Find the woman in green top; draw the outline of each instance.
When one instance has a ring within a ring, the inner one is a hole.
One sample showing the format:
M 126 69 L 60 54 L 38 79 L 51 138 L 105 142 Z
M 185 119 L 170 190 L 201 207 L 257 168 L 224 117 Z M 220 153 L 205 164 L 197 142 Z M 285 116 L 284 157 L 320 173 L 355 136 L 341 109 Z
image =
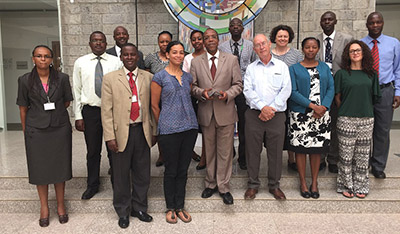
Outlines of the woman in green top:
M 337 184 L 337 192 L 348 198 L 356 197 L 361 198 L 365 198 L 369 191 L 369 183 L 368 172 L 369 158 L 372 141 L 372 137 L 374 120 L 373 105 L 379 100 L 381 96 L 378 78 L 376 72 L 373 68 L 373 59 L 370 51 L 367 45 L 360 41 L 354 40 L 349 43 L 345 48 L 342 55 L 342 69 L 335 74 L 335 100 L 339 109 L 337 124 L 337 129 L 339 141 L 339 156 Z

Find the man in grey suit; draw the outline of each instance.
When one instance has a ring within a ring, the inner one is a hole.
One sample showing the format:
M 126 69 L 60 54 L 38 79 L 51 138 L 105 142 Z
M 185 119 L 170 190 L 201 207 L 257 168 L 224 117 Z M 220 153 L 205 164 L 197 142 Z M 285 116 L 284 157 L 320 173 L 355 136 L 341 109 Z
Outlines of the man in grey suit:
M 349 42 L 353 40 L 352 36 L 341 32 L 335 31 L 335 26 L 337 22 L 335 13 L 331 11 L 326 11 L 321 17 L 320 21 L 320 25 L 324 32 L 316 36 L 321 43 L 321 47 L 318 53 L 319 60 L 323 61 L 328 64 L 331 70 L 333 75 L 340 69 L 342 53 L 345 47 Z M 327 158 L 328 168 L 331 173 L 338 173 L 337 163 L 339 158 L 338 151 L 338 140 L 336 130 L 336 126 L 338 110 L 334 101 L 331 106 L 331 111 L 329 112 L 331 116 L 331 127 L 332 129 L 331 134 L 330 151 L 328 155 L 323 154 L 320 167 L 320 170 L 324 169 L 326 166 L 325 158 Z
M 106 53 L 112 55 L 116 56 L 119 58 L 121 53 L 121 49 L 124 44 L 128 43 L 129 38 L 129 34 L 126 28 L 122 26 L 118 26 L 114 29 L 113 33 L 113 37 L 115 41 L 115 46 L 112 47 L 106 50 Z M 137 67 L 144 70 L 145 68 L 144 64 L 143 53 L 142 52 L 138 50 L 138 56 Z
M 230 192 L 230 186 L 229 184 L 232 171 L 234 123 L 238 120 L 234 99 L 243 89 L 241 73 L 237 57 L 233 55 L 218 50 L 218 44 L 219 40 L 217 32 L 213 29 L 209 28 L 204 32 L 203 39 L 207 52 L 193 59 L 190 71 L 193 77 L 192 93 L 197 99 L 201 100 L 198 105 L 198 121 L 201 126 L 204 135 L 206 152 L 207 170 L 205 181 L 205 189 L 202 194 L 202 198 L 209 198 L 218 190 L 225 204 L 233 204 L 233 198 Z

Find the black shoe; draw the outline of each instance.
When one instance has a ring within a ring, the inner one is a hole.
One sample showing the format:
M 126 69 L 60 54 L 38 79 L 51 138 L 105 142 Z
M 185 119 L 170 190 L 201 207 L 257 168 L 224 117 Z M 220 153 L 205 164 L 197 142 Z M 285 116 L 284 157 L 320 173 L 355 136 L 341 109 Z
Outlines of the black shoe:
M 290 162 L 288 159 L 288 168 L 292 170 L 297 172 L 297 164 L 294 162 Z
M 310 198 L 311 196 L 310 192 L 309 191 L 305 191 L 303 192 L 300 186 L 300 193 L 303 198 Z
M 151 222 L 153 220 L 152 216 L 151 216 L 145 212 L 141 211 L 134 211 L 134 209 L 131 213 L 132 218 L 133 217 L 137 217 L 140 220 L 144 222 Z
M 382 171 L 377 171 L 373 169 L 371 170 L 373 171 L 371 171 L 375 178 L 380 179 L 385 179 L 386 177 L 385 173 Z
M 118 225 L 122 228 L 127 228 L 129 225 L 129 216 L 127 217 L 123 217 L 119 218 Z
M 196 166 L 196 170 L 202 170 L 206 168 L 206 164 L 202 166 L 199 164 Z
M 312 191 L 312 187 L 311 184 L 309 189 L 310 193 L 310 196 L 315 199 L 318 199 L 320 196 L 318 189 L 317 191 Z
M 230 192 L 226 192 L 228 193 L 220 193 L 218 194 L 222 197 L 224 204 L 228 205 L 232 205 L 233 203 L 233 198 Z
M 98 188 L 87 188 L 85 192 L 82 195 L 81 199 L 84 200 L 88 200 L 92 198 L 98 191 Z
M 326 168 L 327 165 L 325 161 L 320 163 L 319 171 L 321 171 Z
M 333 164 L 329 164 L 328 167 L 330 173 L 338 173 L 338 169 L 337 165 Z
M 215 189 L 208 188 L 204 189 L 201 195 L 202 198 L 208 198 L 212 196 L 216 191 L 217 193 L 217 187 L 213 188 Z
M 247 170 L 247 166 L 246 163 L 239 163 L 239 166 L 241 170 Z

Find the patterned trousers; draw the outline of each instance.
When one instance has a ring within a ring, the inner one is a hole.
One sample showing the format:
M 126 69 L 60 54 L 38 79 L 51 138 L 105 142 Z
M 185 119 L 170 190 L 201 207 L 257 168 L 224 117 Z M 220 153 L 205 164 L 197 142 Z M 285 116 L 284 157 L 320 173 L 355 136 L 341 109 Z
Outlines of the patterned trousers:
M 368 172 L 370 152 L 371 152 L 373 127 L 374 123 L 374 118 L 370 117 L 361 118 L 355 117 L 349 117 L 339 116 L 337 122 L 337 130 L 339 145 L 339 156 L 337 184 L 337 192 L 351 191 L 355 193 L 359 193 L 368 194 L 369 190 L 369 183 Z

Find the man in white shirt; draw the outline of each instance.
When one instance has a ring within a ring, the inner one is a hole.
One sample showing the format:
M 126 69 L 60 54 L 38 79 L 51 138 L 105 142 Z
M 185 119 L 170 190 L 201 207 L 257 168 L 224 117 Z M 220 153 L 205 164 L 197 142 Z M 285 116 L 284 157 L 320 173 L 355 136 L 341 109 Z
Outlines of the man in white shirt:
M 345 47 L 349 42 L 353 40 L 352 36 L 335 30 L 335 26 L 337 23 L 336 15 L 333 11 L 328 11 L 323 13 L 320 20 L 320 25 L 323 31 L 323 33 L 318 34 L 316 38 L 320 41 L 321 47 L 318 53 L 319 60 L 325 62 L 329 66 L 331 70 L 333 75 L 340 69 L 341 63 L 342 54 Z M 331 117 L 331 127 L 332 129 L 331 134 L 330 151 L 328 155 L 324 154 L 322 156 L 320 170 L 324 169 L 326 166 L 325 158 L 327 158 L 328 168 L 331 173 L 338 173 L 337 163 L 339 159 L 339 153 L 338 140 L 336 130 L 336 126 L 338 111 L 335 102 L 333 102 L 329 113 Z
M 91 34 L 89 43 L 92 53 L 80 57 L 74 62 L 73 79 L 73 90 L 75 99 L 74 104 L 75 122 L 75 126 L 78 131 L 83 131 L 87 148 L 87 168 L 88 172 L 87 187 L 81 198 L 85 200 L 92 198 L 98 191 L 100 182 L 99 177 L 103 132 L 101 120 L 101 84 L 103 75 L 120 68 L 122 64 L 119 58 L 105 53 L 107 43 L 104 33 L 96 31 Z
M 243 91 L 247 104 L 250 108 L 245 112 L 245 131 L 246 153 L 248 179 L 248 188 L 244 194 L 245 199 L 254 199 L 260 185 L 259 175 L 260 159 L 263 142 L 266 147 L 268 160 L 268 182 L 269 192 L 278 200 L 285 200 L 286 198 L 283 192 L 279 189 L 282 167 L 282 155 L 285 132 L 285 122 L 286 118 L 285 113 L 287 100 L 290 96 L 291 92 L 291 83 L 289 70 L 286 64 L 272 56 L 270 52 L 271 47 L 271 43 L 267 37 L 263 34 L 259 34 L 254 37 L 253 47 L 259 58 L 248 66 L 244 78 L 244 87 Z

